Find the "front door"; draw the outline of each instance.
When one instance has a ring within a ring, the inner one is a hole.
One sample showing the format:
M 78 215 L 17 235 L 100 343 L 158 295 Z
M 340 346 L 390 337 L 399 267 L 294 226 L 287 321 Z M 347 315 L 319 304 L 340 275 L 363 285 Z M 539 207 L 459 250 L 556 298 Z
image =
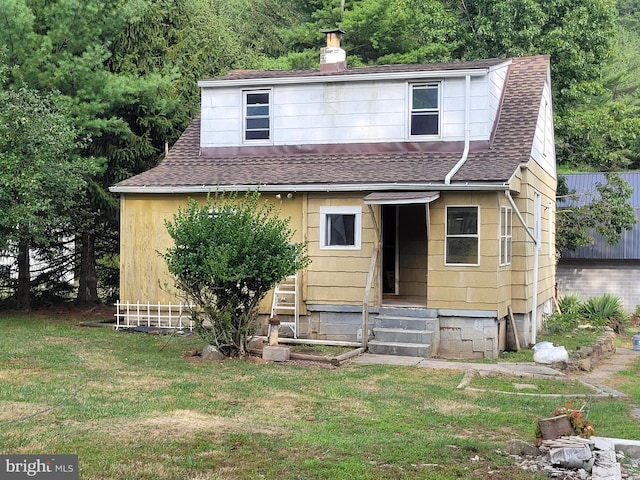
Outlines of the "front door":
M 382 205 L 382 275 L 383 303 L 396 303 L 426 306 L 427 280 L 427 241 L 426 212 L 427 204 L 410 204 L 408 205 Z

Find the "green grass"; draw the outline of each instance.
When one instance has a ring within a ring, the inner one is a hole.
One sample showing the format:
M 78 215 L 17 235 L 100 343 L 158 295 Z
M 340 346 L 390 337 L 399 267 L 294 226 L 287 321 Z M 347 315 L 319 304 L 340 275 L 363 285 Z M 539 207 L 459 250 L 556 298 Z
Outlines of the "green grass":
M 592 345 L 597 340 L 602 337 L 604 331 L 591 329 L 577 329 L 571 332 L 555 334 L 543 333 L 538 335 L 537 342 L 547 341 L 552 343 L 556 346 L 564 346 L 568 351 L 570 358 L 576 357 L 576 352 L 581 348 Z M 524 348 L 517 352 L 503 352 L 500 356 L 499 361 L 504 362 L 533 362 L 533 350 L 528 348 Z
M 332 369 L 232 360 L 208 363 L 182 357 L 185 352 L 203 347 L 199 339 L 156 336 L 116 332 L 108 328 L 79 327 L 79 321 L 62 318 L 0 316 L 0 449 L 4 454 L 67 453 L 78 454 L 82 478 L 94 480 L 119 479 L 179 480 L 184 479 L 485 479 L 542 479 L 519 469 L 511 458 L 499 452 L 512 437 L 533 441 L 537 419 L 548 415 L 566 401 L 581 404 L 570 387 L 563 399 L 458 390 L 463 373 L 419 368 L 348 364 Z M 640 403 L 640 388 L 635 385 L 640 369 L 638 362 L 630 373 L 620 374 L 617 388 L 628 392 L 632 399 L 593 399 L 589 417 L 599 435 L 640 439 L 640 423 L 630 415 L 631 405 Z
M 580 396 L 580 395 L 591 396 L 596 393 L 594 389 L 576 380 L 525 379 L 515 378 L 509 378 L 502 376 L 476 376 L 471 381 L 469 385 L 470 388 L 482 389 L 487 391 L 513 393 L 528 394 Z M 527 388 L 523 387 L 525 384 Z

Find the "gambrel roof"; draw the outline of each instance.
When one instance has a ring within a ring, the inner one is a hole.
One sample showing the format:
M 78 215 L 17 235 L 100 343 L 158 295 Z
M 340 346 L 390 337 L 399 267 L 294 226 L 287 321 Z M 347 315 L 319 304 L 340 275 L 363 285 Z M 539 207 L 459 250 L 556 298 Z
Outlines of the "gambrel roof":
M 289 146 L 247 146 L 210 148 L 204 153 L 200 147 L 200 118 L 195 118 L 158 166 L 119 183 L 110 190 L 117 192 L 204 192 L 219 189 L 249 189 L 274 190 L 285 187 L 305 191 L 357 190 L 361 186 L 375 185 L 377 190 L 394 189 L 404 185 L 409 189 L 419 185 L 432 185 L 436 188 L 444 183 L 445 177 L 460 159 L 464 146 L 463 142 L 410 142 Z M 341 77 L 344 82 L 355 75 L 381 75 L 405 72 L 468 70 L 493 67 L 510 61 L 497 123 L 489 141 L 471 142 L 467 161 L 451 180 L 452 185 L 477 184 L 504 185 L 522 165 L 529 161 L 545 83 L 549 74 L 549 56 L 533 56 L 520 58 L 423 65 L 399 65 L 356 68 L 329 74 L 317 70 L 275 71 L 236 71 L 219 78 L 215 82 L 280 78 Z

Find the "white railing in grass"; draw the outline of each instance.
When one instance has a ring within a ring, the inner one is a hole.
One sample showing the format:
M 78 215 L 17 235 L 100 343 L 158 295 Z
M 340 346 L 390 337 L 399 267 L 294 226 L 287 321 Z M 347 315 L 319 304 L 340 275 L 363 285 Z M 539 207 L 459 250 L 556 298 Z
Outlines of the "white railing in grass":
M 193 330 L 194 326 L 191 317 L 190 309 L 188 305 L 182 303 L 174 304 L 128 303 L 121 303 L 117 300 L 116 305 L 116 322 L 115 329 L 132 328 L 143 326 L 182 330 L 186 329 Z

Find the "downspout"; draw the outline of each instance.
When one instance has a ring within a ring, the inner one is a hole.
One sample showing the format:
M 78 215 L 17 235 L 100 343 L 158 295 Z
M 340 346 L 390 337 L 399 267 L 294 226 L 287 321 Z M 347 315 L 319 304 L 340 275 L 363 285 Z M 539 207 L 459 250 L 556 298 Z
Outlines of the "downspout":
M 444 182 L 446 185 L 450 184 L 452 178 L 459 170 L 463 166 L 467 159 L 469 151 L 470 139 L 470 75 L 465 75 L 465 115 L 464 138 L 464 148 L 462 156 L 454 167 L 449 172 L 445 177 Z
M 532 305 L 532 314 L 531 343 L 535 345 L 537 338 L 537 308 L 538 286 L 539 247 L 539 240 L 537 237 L 537 232 L 531 232 L 526 223 L 522 215 L 518 209 L 508 189 L 505 194 L 512 208 L 527 234 L 533 242 L 534 250 L 533 281 L 533 289 L 532 294 L 533 298 Z

